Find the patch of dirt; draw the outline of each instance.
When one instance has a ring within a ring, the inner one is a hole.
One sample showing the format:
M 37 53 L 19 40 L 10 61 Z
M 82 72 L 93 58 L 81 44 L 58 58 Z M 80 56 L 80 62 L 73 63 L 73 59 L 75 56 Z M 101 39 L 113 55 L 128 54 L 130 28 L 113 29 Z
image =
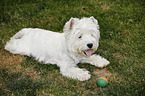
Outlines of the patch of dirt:
M 36 71 L 35 71 L 33 67 L 29 68 L 26 68 L 23 74 L 28 76 L 33 79 L 41 79 L 41 76 L 39 74 L 41 73 L 39 73 Z
M 92 73 L 98 77 L 102 76 L 105 77 L 109 77 L 113 74 L 105 68 L 103 69 L 97 69 Z
M 115 82 L 125 82 L 127 81 L 123 78 L 124 77 L 115 72 L 111 73 L 110 71 L 105 68 L 103 69 L 96 69 L 93 73 L 95 76 L 96 74 L 96 79 L 101 76 L 104 77 L 106 77 L 108 81 Z
M 109 10 L 110 9 L 110 5 L 105 2 L 101 1 L 103 2 L 100 2 L 101 6 L 102 9 L 103 7 L 103 10 Z
M 5 68 L 10 70 L 12 72 L 21 72 L 22 68 L 23 69 L 21 65 L 22 61 L 26 59 L 24 56 L 11 54 L 5 51 L 0 51 L 3 53 L 1 54 L 0 55 L 0 64 L 1 68 L 4 68 L 5 70 Z
M 7 70 L 11 73 L 15 73 L 22 72 L 24 76 L 25 75 L 30 76 L 30 78 L 35 79 L 40 79 L 41 77 L 40 78 L 39 73 L 34 70 L 33 66 L 29 68 L 24 68 L 22 65 L 22 63 L 26 64 L 22 61 L 25 61 L 27 57 L 25 57 L 22 55 L 15 55 L 8 52 L 3 49 L 1 50 L 0 51 L 1 51 L 0 58 L 0 67 L 4 69 L 9 69 Z

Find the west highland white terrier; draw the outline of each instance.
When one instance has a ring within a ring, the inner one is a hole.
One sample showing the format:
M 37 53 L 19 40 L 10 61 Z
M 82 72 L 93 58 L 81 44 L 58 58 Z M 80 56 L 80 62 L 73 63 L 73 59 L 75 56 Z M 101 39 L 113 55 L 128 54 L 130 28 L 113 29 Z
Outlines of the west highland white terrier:
M 72 18 L 67 22 L 66 23 L 63 30 L 64 32 L 62 33 L 54 32 L 46 30 L 35 28 L 25 28 L 21 30 L 13 36 L 7 44 L 6 43 L 5 49 L 9 51 L 14 54 L 18 54 L 32 56 L 36 58 L 39 62 L 43 62 L 45 64 L 58 64 L 56 65 L 60 67 L 60 73 L 64 76 L 82 81 L 90 79 L 91 76 L 87 70 L 78 68 L 77 65 L 79 63 L 89 63 L 98 67 L 103 67 L 108 65 L 109 61 L 96 54 L 92 55 L 97 49 L 99 45 L 99 41 L 100 35 L 98 22 L 93 16 L 89 18 L 85 17 L 81 19 L 76 18 Z

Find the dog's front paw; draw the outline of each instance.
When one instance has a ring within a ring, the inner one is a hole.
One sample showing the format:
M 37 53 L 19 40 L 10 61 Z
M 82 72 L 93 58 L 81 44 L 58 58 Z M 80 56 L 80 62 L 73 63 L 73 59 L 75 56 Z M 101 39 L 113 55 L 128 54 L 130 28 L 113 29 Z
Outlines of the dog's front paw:
M 107 66 L 110 62 L 107 60 L 103 58 L 101 59 L 100 60 L 98 64 L 97 63 L 97 67 L 98 67 L 102 68 Z
M 63 75 L 67 77 L 80 80 L 80 81 L 84 81 L 90 79 L 91 75 L 88 73 L 90 72 L 84 69 L 76 68 L 70 68 L 66 70 L 61 70 L 62 75 Z
M 101 68 L 105 67 L 110 63 L 107 59 L 100 57 L 102 56 L 96 55 L 98 56 L 93 56 L 91 59 L 91 64 Z

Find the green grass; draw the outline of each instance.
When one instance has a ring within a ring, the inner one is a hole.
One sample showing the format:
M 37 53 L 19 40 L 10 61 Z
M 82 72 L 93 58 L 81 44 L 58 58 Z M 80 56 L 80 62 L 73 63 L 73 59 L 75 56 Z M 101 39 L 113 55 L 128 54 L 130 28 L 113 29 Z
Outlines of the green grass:
M 35 96 L 33 95 L 42 96 L 106 96 L 141 96 L 145 95 L 145 54 L 145 18 L 144 14 L 145 10 L 145 4 L 144 0 L 3 0 L 0 4 L 0 13 L 1 11 L 0 19 L 0 92 L 1 96 Z M 55 65 L 46 65 L 38 62 L 31 57 L 24 56 L 18 55 L 14 55 L 4 50 L 4 46 L 11 36 L 12 36 L 21 29 L 30 27 L 35 28 L 41 28 L 58 32 L 62 32 L 65 22 L 69 20 L 71 16 L 79 18 L 84 17 L 89 17 L 94 16 L 99 21 L 100 29 L 101 34 L 100 45 L 96 53 L 108 59 L 111 63 L 110 65 L 103 69 L 98 68 L 89 64 L 78 64 L 79 68 L 84 68 L 90 71 L 92 76 L 90 80 L 82 82 L 64 77 L 59 73 L 59 68 Z M 95 85 L 96 78 L 101 75 L 106 76 L 109 82 L 106 88 L 101 88 Z

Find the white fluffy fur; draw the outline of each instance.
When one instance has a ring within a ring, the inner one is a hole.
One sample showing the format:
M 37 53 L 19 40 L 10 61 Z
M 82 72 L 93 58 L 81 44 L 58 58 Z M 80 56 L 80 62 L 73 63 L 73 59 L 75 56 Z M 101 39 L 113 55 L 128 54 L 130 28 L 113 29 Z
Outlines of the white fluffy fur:
M 14 54 L 19 54 L 31 56 L 35 57 L 39 62 L 43 62 L 46 64 L 50 63 L 52 64 L 56 64 L 60 67 L 60 71 L 63 76 L 66 76 L 71 78 L 80 80 L 81 81 L 88 80 L 91 76 L 87 70 L 78 68 L 77 65 L 79 63 L 85 63 L 83 62 L 89 63 L 96 66 L 101 67 L 107 66 L 110 62 L 98 55 L 90 55 L 96 51 L 99 45 L 99 41 L 100 35 L 98 22 L 93 16 L 89 18 L 85 18 L 80 19 L 76 18 L 72 18 L 65 24 L 64 29 L 63 28 L 64 33 L 60 33 L 34 28 L 25 28 L 20 31 L 14 35 L 6 45 L 5 48 L 7 50 Z M 91 43 L 92 45 L 89 49 L 88 44 Z

